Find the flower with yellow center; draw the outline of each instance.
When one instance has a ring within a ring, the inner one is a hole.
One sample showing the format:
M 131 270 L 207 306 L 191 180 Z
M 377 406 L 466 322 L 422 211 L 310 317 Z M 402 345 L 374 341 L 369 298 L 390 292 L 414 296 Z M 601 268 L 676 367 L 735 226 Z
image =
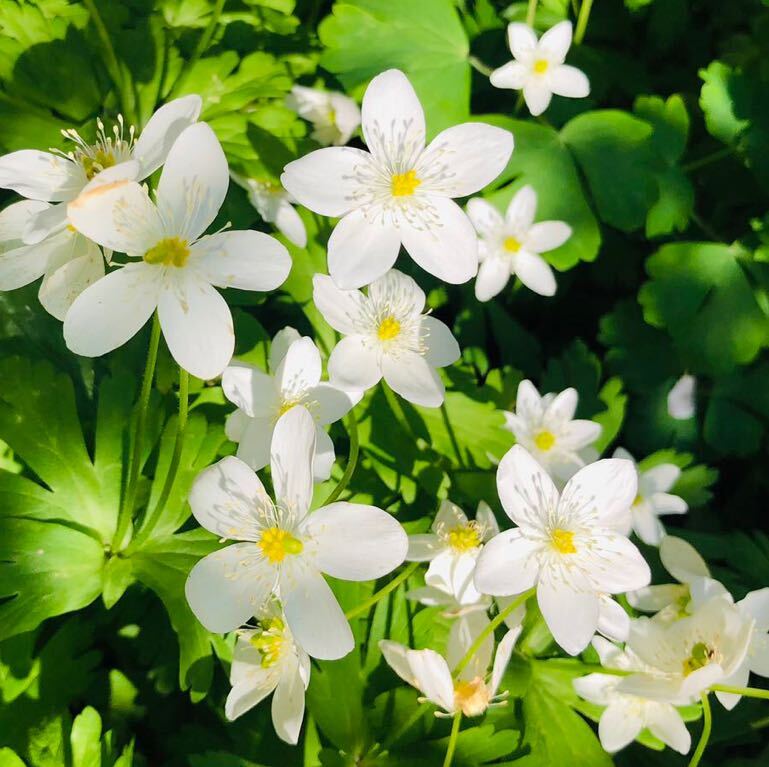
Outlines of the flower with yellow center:
M 287 531 L 274 526 L 263 531 L 260 535 L 258 545 L 264 555 L 272 565 L 283 562 L 287 555 L 296 555 L 301 554 L 304 547 L 303 542 Z
M 539 450 L 546 452 L 552 449 L 556 442 L 555 436 L 551 431 L 543 430 L 536 434 L 534 439 L 534 443 Z
M 515 253 L 519 252 L 522 246 L 520 241 L 516 237 L 510 236 L 506 236 L 503 241 L 503 246 L 506 251 L 510 253 Z
M 469 681 L 458 681 L 454 683 L 454 703 L 455 709 L 460 710 L 465 716 L 473 717 L 482 715 L 488 709 L 491 699 L 490 692 L 484 680 L 480 677 L 477 677 Z
M 360 124 L 361 116 L 360 109 L 354 100 L 340 92 L 327 91 L 295 85 L 286 100 L 288 106 L 299 114 L 304 119 L 312 123 L 313 129 L 311 137 L 323 146 L 341 146 L 347 143 Z
M 577 550 L 574 544 L 574 533 L 570 531 L 559 529 L 554 529 L 551 535 L 553 548 L 561 554 L 573 554 L 577 552 Z
M 476 523 L 471 522 L 464 525 L 459 525 L 447 531 L 448 544 L 454 552 L 463 553 L 477 548 L 482 544 L 481 537 L 480 526 Z
M 392 195 L 398 197 L 410 196 L 414 194 L 417 188 L 423 182 L 417 177 L 415 169 L 412 169 L 402 174 L 394 174 L 391 181 Z
M 186 240 L 176 236 L 162 239 L 143 254 L 143 260 L 150 264 L 159 264 L 167 266 L 181 267 L 185 266 L 190 255 L 190 249 Z
M 543 74 L 548 71 L 549 66 L 549 62 L 544 59 L 537 59 L 534 63 L 532 68 L 535 73 L 539 74 Z
M 395 339 L 400 333 L 401 327 L 400 323 L 393 316 L 388 316 L 381 321 L 377 329 L 377 336 L 380 341 L 389 341 Z

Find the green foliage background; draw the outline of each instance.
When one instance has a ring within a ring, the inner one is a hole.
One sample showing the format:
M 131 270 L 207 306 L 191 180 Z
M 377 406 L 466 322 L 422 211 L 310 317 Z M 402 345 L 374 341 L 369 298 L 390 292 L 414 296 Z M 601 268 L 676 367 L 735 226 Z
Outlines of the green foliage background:
M 499 409 L 511 407 L 520 378 L 531 377 L 544 392 L 575 385 L 580 393 L 580 415 L 603 423 L 602 449 L 621 444 L 641 459 L 674 461 L 685 469 L 676 490 L 692 507 L 679 532 L 696 545 L 736 597 L 769 583 L 767 432 L 769 425 L 769 70 L 769 3 L 763 0 L 595 0 L 584 44 L 573 48 L 569 59 L 589 75 L 593 90 L 588 100 L 556 100 L 541 120 L 515 114 L 516 94 L 495 89 L 470 64 L 471 57 L 493 67 L 508 61 L 504 25 L 526 16 L 526 3 L 482 0 L 0 0 L 0 151 L 61 146 L 60 128 L 76 127 L 91 137 L 96 116 L 124 116 L 140 127 L 160 102 L 197 92 L 234 169 L 258 179 L 276 179 L 286 162 L 313 148 L 308 127 L 282 103 L 294 82 L 325 85 L 359 97 L 371 76 L 391 66 L 405 70 L 423 101 L 431 134 L 471 116 L 511 129 L 517 142 L 509 167 L 485 194 L 501 207 L 527 182 L 539 192 L 539 218 L 567 220 L 575 236 L 547 257 L 559 273 L 555 299 L 509 289 L 488 305 L 476 302 L 471 286 L 445 286 L 414 270 L 434 312 L 454 328 L 463 359 L 447 371 L 447 413 L 402 405 L 416 439 L 394 420 L 381 390 L 370 393 L 359 407 L 362 459 L 350 487 L 356 501 L 388 507 L 412 532 L 422 530 L 446 496 L 470 510 L 482 498 L 496 506 L 493 462 L 512 444 Z M 442 763 L 449 725 L 427 713 L 404 730 L 417 699 L 382 663 L 376 641 L 385 636 L 420 647 L 440 644 L 448 627 L 434 609 L 416 609 L 400 589 L 353 625 L 359 647 L 343 661 L 314 664 L 304 739 L 296 749 L 276 740 L 265 705 L 229 725 L 222 715 L 232 643 L 203 631 L 184 602 L 183 583 L 192 564 L 219 544 L 189 521 L 185 494 L 197 470 L 233 449 L 222 433 L 227 407 L 218 386 L 197 382 L 180 478 L 156 528 L 118 554 L 110 548 L 126 464 L 130 421 L 149 331 L 105 359 L 82 360 L 65 351 L 59 324 L 42 312 L 33 287 L 0 295 L 0 761 L 0 767 L 81 767 L 145 765 L 204 767 L 430 766 Z M 598 710 L 576 698 L 570 683 L 581 662 L 552 660 L 556 649 L 538 616 L 531 615 L 505 684 L 513 692 L 510 705 L 464 724 L 455 761 L 459 765 L 606 767 L 612 764 L 593 733 Z M 330 223 L 303 211 L 310 241 L 306 250 L 289 245 L 295 266 L 283 290 L 267 298 L 231 291 L 239 355 L 264 366 L 269 336 L 288 323 L 329 346 L 334 334 L 311 305 L 311 275 L 323 270 Z M 732 712 L 716 712 L 715 736 L 703 763 L 731 767 L 769 764 L 769 708 L 746 699 Z M 151 446 L 145 456 L 140 505 L 151 507 L 163 484 L 174 434 L 173 364 L 163 352 L 150 417 Z M 684 371 L 699 378 L 697 418 L 676 422 L 667 415 L 666 393 Z M 648 737 L 614 758 L 616 765 L 676 767 L 687 762 Z M 270 231 L 234 185 L 219 222 Z M 536 21 L 541 30 L 575 13 L 569 0 L 540 0 Z M 376 584 L 333 584 L 345 609 L 372 594 Z M 336 480 L 344 467 L 347 435 L 338 423 Z

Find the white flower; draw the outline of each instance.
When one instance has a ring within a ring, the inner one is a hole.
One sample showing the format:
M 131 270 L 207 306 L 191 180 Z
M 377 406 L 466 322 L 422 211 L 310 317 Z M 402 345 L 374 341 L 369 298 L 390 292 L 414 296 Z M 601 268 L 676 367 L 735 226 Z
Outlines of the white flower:
M 134 181 L 119 181 L 94 187 L 69 205 L 69 217 L 75 227 L 93 241 L 129 256 L 130 262 L 90 286 L 75 300 L 64 321 L 64 336 L 70 350 L 85 356 L 99 356 L 119 347 L 135 335 L 156 309 L 168 348 L 180 366 L 199 378 L 209 379 L 221 374 L 231 359 L 234 348 L 232 317 L 226 302 L 213 286 L 265 291 L 279 287 L 290 270 L 290 258 L 284 246 L 266 234 L 253 231 L 231 231 L 202 236 L 221 208 L 229 182 L 227 163 L 218 140 L 207 123 L 196 123 L 183 131 L 168 154 L 158 186 L 156 205 L 144 188 Z
M 311 88 L 295 85 L 286 99 L 287 106 L 298 113 L 300 117 L 312 123 L 314 129 L 310 137 L 325 146 L 331 145 L 340 146 L 346 144 L 362 121 L 360 109 L 355 101 L 342 93 Z
M 306 689 L 309 683 L 311 668 L 309 657 L 305 651 L 295 643 L 283 615 L 271 604 L 260 616 L 256 629 L 243 630 L 238 632 L 230 674 L 231 690 L 225 703 L 225 714 L 229 720 L 234 720 L 255 706 L 274 691 L 272 702 L 272 718 L 274 727 L 279 737 L 286 742 L 293 745 L 297 743 L 304 714 Z
M 475 286 L 475 295 L 481 301 L 488 301 L 502 291 L 512 274 L 517 275 L 521 282 L 533 291 L 544 296 L 552 296 L 556 291 L 556 284 L 552 269 L 539 254 L 561 247 L 571 235 L 572 229 L 563 221 L 546 221 L 534 223 L 537 204 L 537 195 L 533 188 L 527 185 L 521 188 L 511 199 L 504 218 L 495 207 L 482 198 L 472 198 L 467 205 L 467 212 L 479 236 L 479 257 L 481 262 Z
M 267 181 L 259 181 L 230 172 L 232 180 L 247 191 L 249 201 L 266 223 L 273 223 L 276 229 L 280 232 L 291 242 L 301 248 L 305 247 L 307 243 L 307 232 L 303 221 L 293 206 L 293 199 L 280 184 Z
M 649 545 L 658 546 L 666 533 L 659 519 L 659 515 L 674 514 L 685 514 L 688 510 L 688 504 L 681 498 L 668 492 L 674 486 L 681 474 L 680 468 L 673 464 L 659 464 L 645 471 L 641 471 L 632 456 L 625 449 L 617 448 L 612 457 L 625 459 L 632 462 L 638 474 L 638 494 L 632 505 L 632 528 L 643 542 Z
M 380 508 L 338 501 L 308 514 L 313 490 L 312 465 L 316 432 L 315 423 L 305 408 L 297 405 L 277 423 L 272 439 L 271 474 L 276 500 L 271 500 L 255 473 L 237 457 L 228 456 L 199 474 L 188 497 L 192 512 L 201 525 L 219 537 L 240 541 L 205 557 L 192 569 L 186 584 L 186 596 L 194 613 L 208 630 L 220 633 L 235 630 L 259 610 L 273 594 L 279 596 L 292 637 L 312 657 L 337 660 L 352 650 L 354 643 L 351 629 L 323 573 L 342 580 L 363 581 L 383 577 L 404 561 L 409 541 L 399 523 Z
M 447 659 L 432 649 L 414 650 L 388 640 L 380 640 L 379 646 L 386 661 L 398 676 L 423 694 L 427 700 L 439 707 L 445 715 L 454 715 L 457 711 L 469 717 L 481 716 L 491 706 L 505 697 L 497 693 L 516 641 L 521 631 L 520 627 L 506 633 L 497 648 L 489 681 L 484 676 L 492 655 L 490 647 L 481 675 L 477 673 L 478 664 L 469 664 L 457 680 L 453 679 L 451 670 L 462 658 L 478 635 L 466 634 L 460 637 L 457 646 L 448 648 Z M 485 652 L 482 647 L 477 656 Z
M 449 283 L 464 283 L 476 274 L 478 265 L 477 240 L 470 220 L 452 198 L 472 195 L 494 180 L 506 166 L 513 147 L 513 137 L 508 131 L 482 123 L 467 123 L 444 130 L 425 148 L 425 120 L 422 107 L 408 79 L 398 70 L 389 70 L 373 78 L 364 96 L 362 108 L 362 131 L 370 152 L 348 147 L 331 147 L 318 150 L 287 165 L 280 181 L 301 204 L 322 215 L 341 218 L 328 241 L 328 270 L 338 287 L 346 289 L 360 288 L 385 274 L 394 264 L 401 245 L 423 269 Z
M 516 445 L 501 460 L 497 473 L 497 487 L 504 510 L 519 527 L 501 533 L 484 546 L 476 565 L 475 586 L 482 593 L 496 595 L 518 594 L 536 586 L 538 603 L 546 622 L 558 644 L 570 654 L 576 655 L 586 647 L 598 628 L 601 595 L 625 592 L 648 584 L 650 577 L 649 567 L 635 546 L 618 531 L 624 526 L 637 488 L 635 472 L 630 462 L 614 459 L 601 460 L 583 468 L 569 481 L 560 497 L 555 485 L 539 463 L 522 446 Z
M 574 419 L 578 398 L 577 390 L 569 388 L 557 394 L 548 394 L 541 396 L 530 380 L 522 380 L 518 387 L 515 413 L 505 412 L 506 426 L 515 436 L 517 442 L 524 447 L 559 481 L 566 481 L 581 467 L 598 457 L 597 451 L 589 447 L 600 435 L 602 426 L 590 420 Z
M 0 291 L 13 290 L 28 284 L 44 276 L 38 295 L 40 302 L 47 311 L 59 320 L 63 320 L 67 310 L 77 295 L 89 285 L 104 275 L 105 267 L 101 250 L 97 245 L 69 228 L 62 228 L 39 243 L 25 246 L 22 239 L 25 228 L 34 216 L 51 208 L 50 203 L 34 200 L 23 200 L 10 205 L 0 213 Z
M 572 26 L 570 21 L 563 21 L 546 31 L 539 40 L 531 27 L 522 23 L 510 23 L 507 30 L 508 41 L 514 60 L 495 70 L 490 77 L 491 84 L 499 88 L 522 90 L 525 102 L 534 117 L 544 112 L 549 105 L 553 94 L 573 98 L 586 97 L 590 91 L 589 81 L 582 71 L 564 62 L 572 41 Z
M 661 741 L 681 754 L 687 754 L 691 746 L 691 737 L 679 712 L 672 704 L 625 693 L 618 689 L 622 680 L 621 676 L 597 673 L 574 679 L 573 685 L 579 695 L 594 704 L 606 707 L 600 718 L 598 731 L 602 746 L 609 753 L 617 752 L 636 739 L 643 729 L 647 729 Z M 628 649 L 622 650 L 597 636 L 592 642 L 604 667 L 628 671 L 648 671 L 652 670 Z
M 222 388 L 226 397 L 239 408 L 227 418 L 225 428 L 228 438 L 239 443 L 237 456 L 256 471 L 268 465 L 273 431 L 279 418 L 296 405 L 303 405 L 312 416 L 316 425 L 316 449 L 313 469 L 315 481 L 323 481 L 329 478 L 335 455 L 333 443 L 323 427 L 340 419 L 360 400 L 362 395 L 347 393 L 326 382 L 321 382 L 322 363 L 318 349 L 309 337 L 300 337 L 296 330 L 286 327 L 276 335 L 271 346 L 269 363 L 271 375 L 245 363 L 235 363 L 226 368 L 222 376 Z
M 406 400 L 427 407 L 439 407 L 444 400 L 445 388 L 435 369 L 452 364 L 460 357 L 459 347 L 448 327 L 440 321 L 423 313 L 426 296 L 413 279 L 396 270 L 392 270 L 370 284 L 367 296 L 357 290 L 340 290 L 329 276 L 316 274 L 313 279 L 315 305 L 329 324 L 344 336 L 332 351 L 328 363 L 329 378 L 334 385 L 349 391 L 364 391 L 374 386 L 383 378 L 390 387 Z
M 691 375 L 687 374 L 680 377 L 668 393 L 667 398 L 667 404 L 668 414 L 673 418 L 677 420 L 687 420 L 693 418 L 696 412 L 696 378 Z

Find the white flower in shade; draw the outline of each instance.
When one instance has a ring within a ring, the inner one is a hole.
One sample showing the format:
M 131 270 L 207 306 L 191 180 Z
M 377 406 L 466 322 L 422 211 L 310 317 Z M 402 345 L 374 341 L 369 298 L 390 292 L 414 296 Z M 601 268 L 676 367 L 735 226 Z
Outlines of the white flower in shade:
M 443 130 L 425 148 L 425 119 L 421 104 L 406 76 L 398 70 L 388 70 L 373 79 L 365 92 L 362 108 L 362 129 L 369 152 L 349 147 L 322 148 L 286 165 L 281 181 L 286 189 L 304 206 L 321 215 L 340 218 L 328 241 L 328 272 L 341 289 L 359 288 L 381 277 L 394 265 L 401 245 L 424 270 L 449 283 L 465 283 L 477 273 L 479 248 L 471 222 L 452 198 L 472 195 L 494 180 L 506 166 L 513 148 L 513 137 L 508 131 L 482 123 L 466 123 Z
M 231 178 L 248 193 L 248 199 L 264 221 L 271 224 L 291 242 L 299 247 L 304 248 L 307 243 L 307 233 L 304 223 L 292 203 L 295 202 L 280 184 L 269 181 L 258 181 L 251 178 L 247 178 L 231 172 Z
M 270 605 L 260 616 L 255 629 L 240 630 L 237 637 L 230 674 L 231 689 L 225 704 L 225 714 L 229 720 L 234 720 L 254 707 L 274 691 L 272 702 L 272 720 L 276 732 L 281 739 L 292 745 L 297 743 L 304 714 L 306 689 L 309 683 L 311 668 L 309 655 L 295 643 L 284 617 L 274 605 Z
M 268 235 L 253 231 L 229 231 L 203 236 L 224 201 L 229 181 L 227 162 L 215 134 L 206 123 L 197 123 L 183 131 L 168 154 L 157 189 L 157 204 L 152 201 L 146 189 L 134 181 L 120 181 L 95 187 L 69 205 L 69 217 L 76 229 L 104 247 L 127 254 L 130 262 L 91 285 L 74 301 L 64 320 L 64 336 L 70 350 L 85 356 L 99 356 L 117 348 L 134 336 L 157 309 L 161 328 L 171 354 L 180 366 L 198 378 L 209 379 L 221 374 L 235 350 L 231 311 L 215 287 L 265 291 L 278 287 L 287 277 L 291 263 L 286 247 Z
M 316 426 L 316 448 L 313 468 L 315 481 L 328 480 L 335 457 L 333 443 L 323 427 L 342 418 L 361 398 L 361 394 L 347 393 L 326 382 L 321 382 L 322 363 L 318 349 L 309 337 L 302 337 L 292 328 L 285 328 L 276 335 L 271 346 L 269 363 L 271 375 L 245 363 L 235 363 L 226 368 L 222 376 L 222 388 L 226 397 L 239 408 L 227 418 L 225 428 L 228 438 L 239 443 L 237 456 L 256 471 L 269 464 L 273 431 L 279 418 L 296 405 L 304 406 L 314 419 Z
M 687 754 L 691 746 L 691 737 L 679 712 L 672 704 L 625 693 L 618 690 L 622 677 L 608 674 L 594 673 L 574 680 L 573 685 L 579 695 L 589 702 L 606 707 L 600 717 L 598 732 L 602 746 L 608 753 L 615 753 L 630 744 L 645 728 L 661 741 L 679 753 Z M 604 667 L 618 670 L 642 672 L 653 671 L 628 649 L 623 650 L 597 636 L 592 642 Z
M 424 313 L 425 295 L 413 279 L 396 270 L 392 270 L 369 285 L 367 296 L 357 290 L 341 290 L 329 276 L 316 274 L 313 279 L 313 301 L 329 325 L 344 336 L 332 351 L 327 365 L 332 384 L 348 391 L 364 391 L 374 386 L 382 379 L 403 398 L 415 404 L 430 407 L 439 407 L 444 399 L 445 389 L 436 369 L 452 364 L 460 357 L 459 347 L 449 328 L 442 322 Z
M 579 396 L 574 388 L 569 388 L 557 394 L 547 394 L 542 397 L 530 381 L 524 379 L 518 386 L 515 413 L 505 412 L 506 426 L 514 435 L 517 442 L 528 450 L 536 459 L 558 481 L 566 481 L 581 467 L 597 458 L 599 453 L 589 446 L 600 436 L 601 426 L 593 421 L 574 418 Z
M 104 275 L 105 269 L 104 259 L 100 248 L 75 231 L 64 227 L 37 244 L 25 245 L 22 239 L 24 230 L 31 218 L 51 207 L 49 203 L 35 200 L 23 200 L 10 205 L 0 213 L 0 291 L 13 290 L 28 284 L 43 276 L 38 296 L 43 307 L 57 319 L 62 320 L 72 302 L 81 291 Z
M 696 378 L 691 375 L 687 374 L 680 377 L 668 393 L 667 398 L 667 407 L 669 415 L 676 420 L 687 420 L 693 418 L 696 412 Z
M 503 701 L 506 694 L 499 695 L 498 691 L 516 641 L 521 631 L 520 627 L 506 633 L 497 648 L 490 677 L 485 677 L 494 646 L 485 643 L 474 656 L 474 661 L 467 666 L 455 681 L 450 670 L 456 666 L 470 647 L 477 635 L 463 634 L 455 647 L 449 647 L 446 658 L 432 649 L 414 650 L 388 640 L 380 640 L 379 646 L 387 663 L 399 677 L 421 692 L 426 699 L 442 710 L 435 715 L 453 715 L 458 712 L 469 717 L 481 716 L 491 706 Z
M 475 574 L 475 586 L 481 593 L 504 596 L 521 593 L 536 585 L 538 603 L 544 618 L 557 643 L 570 654 L 576 655 L 586 647 L 597 630 L 602 595 L 620 593 L 647 585 L 650 579 L 649 567 L 637 549 L 619 530 L 624 527 L 637 489 L 635 471 L 629 462 L 616 459 L 601 460 L 583 468 L 569 481 L 560 497 L 556 486 L 541 466 L 523 447 L 516 445 L 501 460 L 497 473 L 497 487 L 504 510 L 518 527 L 501 533 L 486 544 L 478 558 Z
M 192 569 L 186 584 L 186 596 L 194 613 L 208 630 L 220 633 L 234 630 L 257 613 L 274 593 L 280 599 L 288 626 L 296 642 L 311 656 L 322 659 L 339 659 L 352 650 L 354 641 L 350 626 L 323 574 L 344 580 L 365 581 L 383 577 L 404 561 L 408 545 L 407 536 L 398 522 L 380 508 L 337 501 L 308 514 L 313 490 L 312 467 L 316 429 L 313 419 L 303 406 L 293 407 L 276 425 L 272 440 L 271 475 L 276 501 L 271 500 L 255 473 L 237 457 L 228 456 L 199 474 L 188 497 L 192 512 L 201 525 L 219 537 L 240 541 L 205 557 Z
M 169 102 L 155 112 L 137 138 L 133 126 L 126 133 L 122 117 L 118 116 L 118 124 L 113 127 L 112 135 L 107 133 L 101 121 L 97 119 L 97 135 L 94 143 L 87 142 L 74 130 L 62 131 L 64 137 L 76 143 L 72 152 L 21 150 L 0 157 L 0 187 L 10 189 L 29 199 L 55 203 L 38 210 L 30 218 L 23 233 L 23 240 L 29 244 L 40 242 L 48 236 L 65 228 L 67 224 L 67 204 L 77 198 L 87 185 L 95 180 L 114 181 L 120 179 L 143 180 L 163 164 L 174 142 L 184 129 L 197 121 L 202 107 L 201 97 L 190 95 Z
M 673 464 L 659 464 L 645 471 L 641 471 L 632 456 L 625 449 L 617 448 L 612 457 L 630 460 L 634 465 L 638 474 L 638 494 L 632 505 L 632 528 L 641 540 L 648 545 L 658 546 L 666 533 L 659 519 L 660 515 L 675 514 L 685 514 L 688 510 L 688 504 L 681 498 L 668 492 L 678 480 L 681 474 L 680 468 Z
M 343 93 L 318 89 L 295 85 L 286 99 L 287 106 L 297 112 L 299 116 L 313 124 L 312 139 L 325 146 L 331 145 L 340 146 L 347 143 L 361 123 L 361 112 L 356 102 Z
M 546 31 L 539 40 L 531 27 L 522 23 L 510 23 L 507 30 L 508 41 L 514 60 L 493 71 L 490 77 L 491 84 L 499 88 L 522 90 L 525 102 L 532 115 L 538 116 L 548 108 L 553 94 L 573 98 L 581 98 L 589 95 L 590 87 L 588 79 L 582 71 L 564 62 L 572 41 L 572 26 L 570 21 L 563 21 Z
M 493 205 L 481 198 L 472 198 L 467 205 L 467 212 L 479 236 L 479 252 L 480 266 L 475 286 L 476 297 L 481 301 L 488 301 L 502 291 L 512 275 L 517 275 L 521 282 L 534 292 L 544 296 L 552 296 L 556 291 L 556 283 L 552 268 L 539 254 L 561 247 L 571 235 L 572 229 L 563 221 L 545 221 L 534 223 L 537 204 L 537 195 L 533 188 L 527 185 L 521 188 L 510 201 L 504 217 Z

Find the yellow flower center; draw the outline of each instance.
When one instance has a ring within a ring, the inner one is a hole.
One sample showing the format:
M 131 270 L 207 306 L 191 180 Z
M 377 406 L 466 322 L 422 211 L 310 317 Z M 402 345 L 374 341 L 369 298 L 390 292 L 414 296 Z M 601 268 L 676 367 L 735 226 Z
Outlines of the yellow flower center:
M 284 401 L 280 406 L 278 412 L 277 418 L 279 418 L 283 415 L 289 411 L 299 403 L 296 401 Z
M 546 430 L 542 430 L 534 437 L 534 443 L 539 450 L 545 452 L 549 451 L 554 445 L 556 440 L 552 432 Z
M 471 522 L 464 525 L 459 525 L 449 530 L 447 535 L 449 546 L 456 552 L 460 553 L 469 551 L 474 549 L 481 545 L 479 530 L 477 524 Z
M 403 174 L 393 174 L 391 181 L 391 190 L 393 196 L 408 196 L 413 195 L 417 187 L 422 183 L 420 179 L 416 177 L 416 173 L 413 169 Z
M 283 633 L 285 628 L 283 621 L 277 617 L 260 623 L 262 630 L 251 638 L 250 642 L 261 653 L 261 667 L 268 668 L 274 665 L 279 661 L 285 642 Z
M 184 267 L 190 255 L 190 251 L 187 241 L 176 236 L 172 236 L 161 240 L 144 254 L 143 259 L 147 263 L 167 266 Z
M 503 240 L 503 246 L 505 250 L 511 253 L 517 253 L 521 248 L 521 243 L 515 237 L 509 236 Z
M 303 543 L 292 535 L 287 531 L 274 526 L 263 531 L 258 542 L 258 545 L 264 555 L 272 565 L 282 562 L 286 555 L 296 555 L 301 553 L 303 549 Z
M 84 155 L 81 160 L 86 176 L 89 180 L 104 169 L 114 166 L 117 162 L 113 153 L 104 151 L 103 149 L 97 149 L 93 156 Z
M 547 70 L 549 66 L 548 61 L 543 59 L 539 59 L 534 62 L 533 67 L 533 71 L 538 74 L 544 74 Z
M 484 713 L 489 706 L 490 698 L 489 691 L 484 681 L 481 677 L 477 677 L 470 681 L 457 681 L 454 685 L 454 702 L 457 709 L 461 710 L 464 715 L 470 717 L 478 716 Z
M 335 110 L 334 109 L 330 109 L 328 113 L 328 120 L 330 124 L 330 125 L 335 126 L 337 121 L 337 115 Z
M 573 542 L 574 536 L 573 532 L 558 528 L 552 532 L 551 537 L 552 546 L 561 554 L 571 554 L 576 553 L 577 550 Z
M 383 319 L 378 326 L 377 335 L 380 341 L 385 341 L 392 340 L 399 335 L 401 327 L 400 323 L 393 316 L 388 316 Z
M 632 504 L 633 507 L 636 507 L 643 503 L 643 498 L 639 493 L 635 498 Z
M 704 667 L 710 663 L 714 658 L 716 654 L 714 650 L 710 648 L 704 643 L 698 642 L 692 648 L 691 655 L 683 663 L 683 671 L 684 675 L 688 675 L 694 671 Z

